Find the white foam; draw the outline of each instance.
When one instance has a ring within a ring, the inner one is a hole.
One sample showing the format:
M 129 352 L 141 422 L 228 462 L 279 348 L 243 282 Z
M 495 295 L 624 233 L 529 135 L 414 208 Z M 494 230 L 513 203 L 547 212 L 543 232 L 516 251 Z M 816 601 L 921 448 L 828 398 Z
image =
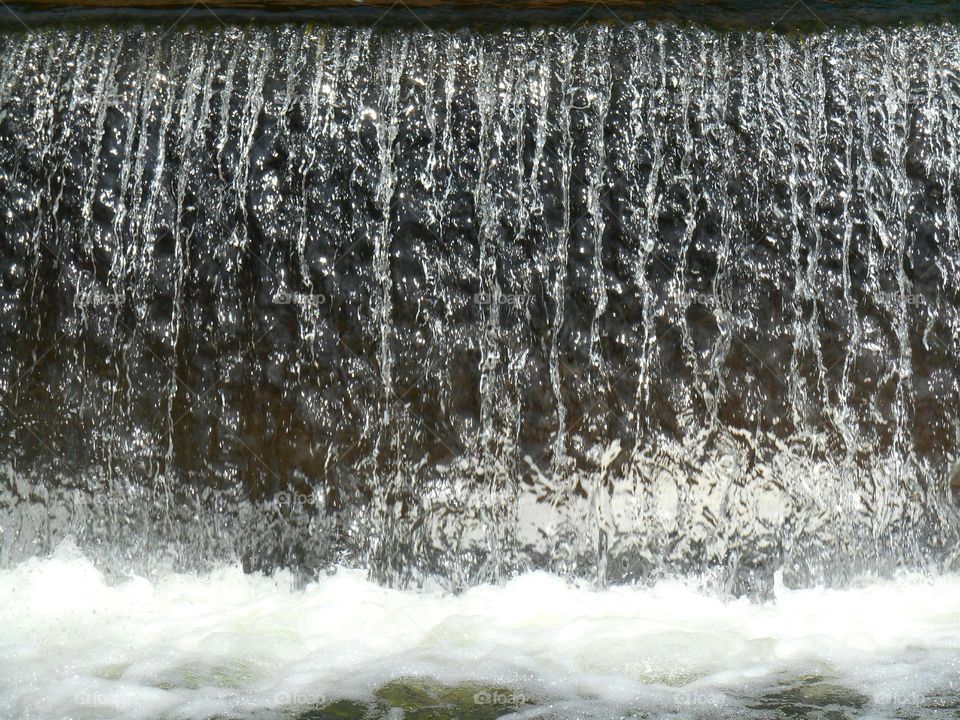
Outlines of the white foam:
M 382 684 L 399 677 L 428 676 L 444 683 L 472 682 L 513 689 L 555 703 L 587 698 L 616 707 L 676 706 L 686 701 L 719 706 L 737 703 L 751 687 L 768 686 L 814 672 L 872 697 L 877 704 L 899 704 L 951 686 L 960 671 L 960 578 L 908 576 L 844 591 L 777 589 L 776 601 L 764 604 L 714 598 L 678 581 L 647 588 L 620 587 L 597 591 L 544 574 L 528 574 L 501 586 L 481 586 L 459 596 L 388 590 L 366 580 L 362 571 L 345 570 L 300 590 L 286 574 L 264 577 L 228 567 L 203 576 L 169 574 L 154 583 L 135 577 L 111 586 L 89 561 L 66 547 L 49 559 L 33 560 L 0 574 L 0 718 L 205 718 L 215 713 L 252 715 L 283 705 L 311 704 L 339 698 L 365 699 Z

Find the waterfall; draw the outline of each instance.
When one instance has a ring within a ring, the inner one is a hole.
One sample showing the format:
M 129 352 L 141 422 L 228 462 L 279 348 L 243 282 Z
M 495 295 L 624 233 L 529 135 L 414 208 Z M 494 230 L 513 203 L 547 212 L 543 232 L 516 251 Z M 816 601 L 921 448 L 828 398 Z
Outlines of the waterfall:
M 0 561 L 8 564 L 49 549 L 67 535 L 110 567 L 199 566 L 236 556 L 254 570 L 286 567 L 311 576 L 339 562 L 361 566 L 382 583 L 413 586 L 433 579 L 454 589 L 536 568 L 607 584 L 699 573 L 733 593 L 766 593 L 780 568 L 787 584 L 842 583 L 858 573 L 954 566 L 959 525 L 949 478 L 960 444 L 960 161 L 960 31 L 950 25 L 779 35 L 642 23 L 448 30 L 286 24 L 226 27 L 58 26 L 0 35 L 0 460 Z

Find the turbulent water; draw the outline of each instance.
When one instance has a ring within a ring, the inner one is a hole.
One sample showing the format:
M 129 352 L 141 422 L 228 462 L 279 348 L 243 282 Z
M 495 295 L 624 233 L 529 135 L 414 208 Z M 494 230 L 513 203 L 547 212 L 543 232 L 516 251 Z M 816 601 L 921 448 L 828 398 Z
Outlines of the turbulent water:
M 223 560 L 311 577 L 339 563 L 367 569 L 373 579 L 395 587 L 434 582 L 453 589 L 539 569 L 605 584 L 695 573 L 727 592 L 770 594 L 777 569 L 788 587 L 847 582 L 857 574 L 954 568 L 958 525 L 949 480 L 960 440 L 960 158 L 960 31 L 952 26 L 826 32 L 804 36 L 616 23 L 487 31 L 284 25 L 253 27 L 65 26 L 0 35 L 0 326 L 5 350 L 0 357 L 0 558 L 7 566 L 51 549 L 67 535 L 111 572 L 209 568 Z
M 252 576 L 232 567 L 201 576 L 169 575 L 154 584 L 138 577 L 110 586 L 88 560 L 65 546 L 51 560 L 33 560 L 0 575 L 0 710 L 5 718 L 105 719 L 246 718 L 329 720 L 344 718 L 446 718 L 488 720 L 519 710 L 521 718 L 676 718 L 681 719 L 780 718 L 775 709 L 791 708 L 791 717 L 949 718 L 960 705 L 957 660 L 960 650 L 960 579 L 906 577 L 868 587 L 843 590 L 776 590 L 776 605 L 758 605 L 745 599 L 728 603 L 679 582 L 663 582 L 652 588 L 620 587 L 600 591 L 570 584 L 543 573 L 522 576 L 499 587 L 481 586 L 459 596 L 392 590 L 375 585 L 356 572 L 342 572 L 297 591 L 290 575 Z M 429 686 L 408 680 L 403 692 L 396 684 L 397 675 L 433 678 Z M 459 696 L 429 693 L 430 685 L 459 687 Z M 349 701 L 375 710 L 356 712 Z M 310 715 L 315 706 L 332 709 Z

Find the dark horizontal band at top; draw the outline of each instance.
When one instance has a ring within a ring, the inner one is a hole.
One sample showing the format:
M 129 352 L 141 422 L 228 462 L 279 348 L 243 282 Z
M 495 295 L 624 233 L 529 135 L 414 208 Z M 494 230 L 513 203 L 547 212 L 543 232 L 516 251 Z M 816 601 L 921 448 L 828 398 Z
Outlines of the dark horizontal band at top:
M 0 5 L 0 29 L 9 31 L 65 21 L 106 20 L 165 21 L 172 17 L 180 23 L 216 20 L 227 22 L 252 20 L 268 21 L 343 22 L 360 24 L 479 23 L 485 24 L 528 23 L 575 24 L 585 21 L 629 22 L 638 21 L 692 23 L 730 30 L 820 31 L 832 28 L 939 22 L 960 22 L 960 2 L 931 0 L 912 2 L 905 0 L 870 2 L 825 2 L 821 0 L 604 0 L 600 2 L 560 0 L 208 0 L 37 0 L 33 2 Z

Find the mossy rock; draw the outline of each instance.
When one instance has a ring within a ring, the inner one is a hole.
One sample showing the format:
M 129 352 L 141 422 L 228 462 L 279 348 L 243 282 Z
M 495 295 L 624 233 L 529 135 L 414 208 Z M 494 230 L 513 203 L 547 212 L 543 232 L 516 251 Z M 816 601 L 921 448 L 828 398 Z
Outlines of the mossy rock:
M 960 695 L 940 693 L 927 696 L 923 704 L 924 709 L 949 710 L 953 710 L 958 717 L 960 717 Z
M 813 716 L 827 720 L 845 720 L 849 717 L 844 711 L 860 711 L 869 705 L 871 699 L 860 692 L 841 685 L 824 682 L 822 676 L 807 676 L 800 679 L 800 683 L 765 695 L 755 701 L 747 703 L 748 708 L 762 710 L 777 710 L 782 717 L 795 718 L 804 718 Z
M 99 670 L 94 673 L 95 676 L 106 680 L 119 680 L 123 675 L 125 671 L 132 665 L 128 663 L 119 663 L 102 666 Z
M 297 720 L 383 720 L 396 715 L 396 709 L 402 710 L 404 720 L 493 720 L 534 702 L 521 693 L 505 688 L 496 688 L 468 683 L 448 687 L 425 679 L 412 678 L 392 681 L 374 692 L 375 700 L 369 703 L 341 701 L 304 711 L 296 716 Z
M 253 670 L 245 664 L 221 665 L 213 665 L 207 666 L 194 664 L 182 666 L 153 680 L 150 686 L 166 690 L 179 689 L 189 689 L 194 690 L 204 687 L 239 688 L 253 677 Z

